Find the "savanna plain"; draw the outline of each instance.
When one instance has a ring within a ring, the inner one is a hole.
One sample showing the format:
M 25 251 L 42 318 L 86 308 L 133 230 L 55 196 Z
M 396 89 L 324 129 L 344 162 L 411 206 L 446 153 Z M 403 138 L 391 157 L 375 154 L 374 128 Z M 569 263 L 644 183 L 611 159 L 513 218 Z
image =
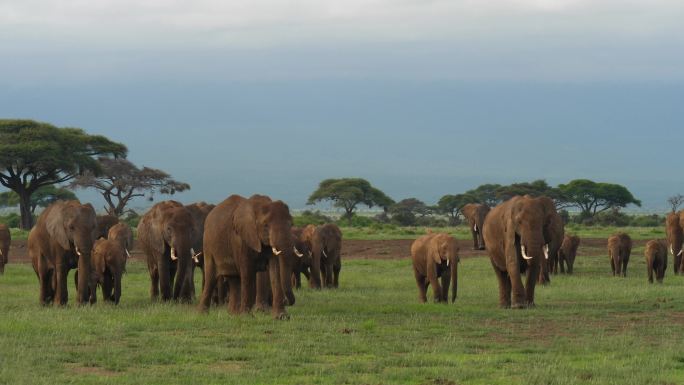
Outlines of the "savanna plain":
M 38 283 L 30 263 L 13 258 L 0 279 L 0 384 L 17 384 L 347 384 L 684 384 L 684 277 L 673 276 L 671 256 L 664 284 L 648 284 L 643 253 L 645 239 L 664 238 L 663 229 L 631 228 L 626 230 L 636 239 L 626 278 L 612 278 L 604 238 L 617 229 L 566 229 L 583 237 L 573 275 L 552 275 L 552 284 L 536 289 L 536 308 L 524 310 L 498 309 L 497 283 L 486 253 L 471 251 L 467 227 L 445 229 L 459 238 L 463 255 L 459 267 L 458 298 L 455 304 L 419 304 L 409 256 L 410 240 L 425 232 L 419 228 L 388 232 L 344 228 L 345 239 L 339 289 L 316 291 L 304 287 L 296 292 L 297 303 L 288 309 L 291 319 L 278 322 L 265 312 L 233 317 L 225 308 L 212 308 L 208 314 L 199 313 L 195 305 L 151 303 L 148 296 L 149 278 L 141 253 L 134 253 L 124 277 L 121 302 L 117 307 L 100 301 L 94 306 L 75 306 L 73 284 L 69 285 L 70 303 L 64 308 L 38 305 Z M 196 286 L 202 285 L 199 270 L 195 274 Z

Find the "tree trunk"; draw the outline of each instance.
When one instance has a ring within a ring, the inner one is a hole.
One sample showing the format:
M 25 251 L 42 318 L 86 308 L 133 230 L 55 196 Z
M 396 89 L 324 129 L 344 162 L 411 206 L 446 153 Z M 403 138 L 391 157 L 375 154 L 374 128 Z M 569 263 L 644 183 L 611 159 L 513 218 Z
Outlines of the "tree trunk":
M 33 219 L 30 202 L 31 193 L 26 191 L 22 191 L 18 193 L 20 200 L 20 207 L 21 219 L 20 228 L 24 230 L 30 230 L 33 225 Z

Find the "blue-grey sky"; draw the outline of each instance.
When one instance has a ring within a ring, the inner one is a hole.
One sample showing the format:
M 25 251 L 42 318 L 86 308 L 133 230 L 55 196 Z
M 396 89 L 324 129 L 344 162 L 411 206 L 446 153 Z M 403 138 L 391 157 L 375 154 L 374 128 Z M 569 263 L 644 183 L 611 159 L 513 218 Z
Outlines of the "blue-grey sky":
M 432 204 L 443 194 L 461 192 L 483 183 L 506 183 L 543 178 L 553 184 L 584 178 L 626 184 L 649 210 L 664 210 L 666 197 L 683 191 L 681 147 L 684 140 L 684 2 L 669 0 L 641 1 L 524 0 L 458 1 L 359 1 L 74 1 L 0 0 L 0 116 L 42 120 L 61 126 L 77 126 L 128 144 L 133 162 L 165 170 L 194 188 L 175 197 L 183 201 L 219 201 L 232 193 L 266 193 L 300 209 L 321 178 L 363 176 L 397 200 L 414 196 Z

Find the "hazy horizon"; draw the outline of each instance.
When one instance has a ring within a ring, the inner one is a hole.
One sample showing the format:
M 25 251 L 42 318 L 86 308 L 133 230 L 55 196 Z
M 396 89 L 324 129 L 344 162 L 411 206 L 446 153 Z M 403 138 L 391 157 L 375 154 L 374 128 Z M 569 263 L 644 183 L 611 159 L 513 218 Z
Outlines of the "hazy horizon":
M 190 3 L 167 1 L 143 4 L 131 1 L 86 3 L 63 0 L 44 4 L 33 1 L 8 0 L 0 3 L 0 47 L 10 60 L 0 61 L 0 117 L 33 119 L 61 126 L 74 126 L 125 143 L 134 164 L 162 169 L 193 188 L 171 198 L 186 202 L 202 200 L 216 203 L 231 194 L 264 193 L 283 200 L 298 210 L 323 178 L 362 176 L 396 200 L 415 197 L 433 205 L 441 195 L 460 193 L 483 183 L 508 183 L 544 179 L 552 185 L 579 178 L 623 184 L 644 204 L 640 211 L 666 211 L 666 197 L 684 192 L 679 155 L 684 136 L 681 106 L 684 95 L 684 4 L 671 0 L 595 3 L 581 0 L 452 1 L 292 2 L 259 1 L 227 4 L 209 0 Z M 96 194 L 79 190 L 78 195 L 102 208 Z M 148 203 L 137 199 L 133 207 Z

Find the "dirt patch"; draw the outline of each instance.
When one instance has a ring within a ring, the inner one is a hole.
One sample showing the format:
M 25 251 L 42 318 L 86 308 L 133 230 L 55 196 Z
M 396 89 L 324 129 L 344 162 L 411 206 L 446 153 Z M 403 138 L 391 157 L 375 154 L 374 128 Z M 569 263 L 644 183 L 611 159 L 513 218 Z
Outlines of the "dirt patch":
M 410 257 L 410 246 L 414 240 L 409 239 L 405 240 L 343 240 L 342 253 L 342 259 L 401 259 Z M 580 255 L 595 255 L 604 252 L 606 248 L 606 239 L 597 238 L 582 239 L 578 253 Z M 12 242 L 9 258 L 10 263 L 30 263 L 25 240 L 16 240 Z M 471 243 L 464 240 L 460 240 L 461 254 L 461 258 L 483 257 L 487 255 L 486 251 L 474 250 L 470 249 Z M 132 258 L 139 259 L 144 259 L 141 249 L 135 248 L 131 252 Z M 643 247 L 647 241 L 645 240 L 634 240 L 634 248 Z
M 66 365 L 70 370 L 76 374 L 84 374 L 91 375 L 108 377 L 112 377 L 120 375 L 121 373 L 109 370 L 99 367 L 84 367 L 79 364 L 75 363 L 76 364 L 68 364 Z

